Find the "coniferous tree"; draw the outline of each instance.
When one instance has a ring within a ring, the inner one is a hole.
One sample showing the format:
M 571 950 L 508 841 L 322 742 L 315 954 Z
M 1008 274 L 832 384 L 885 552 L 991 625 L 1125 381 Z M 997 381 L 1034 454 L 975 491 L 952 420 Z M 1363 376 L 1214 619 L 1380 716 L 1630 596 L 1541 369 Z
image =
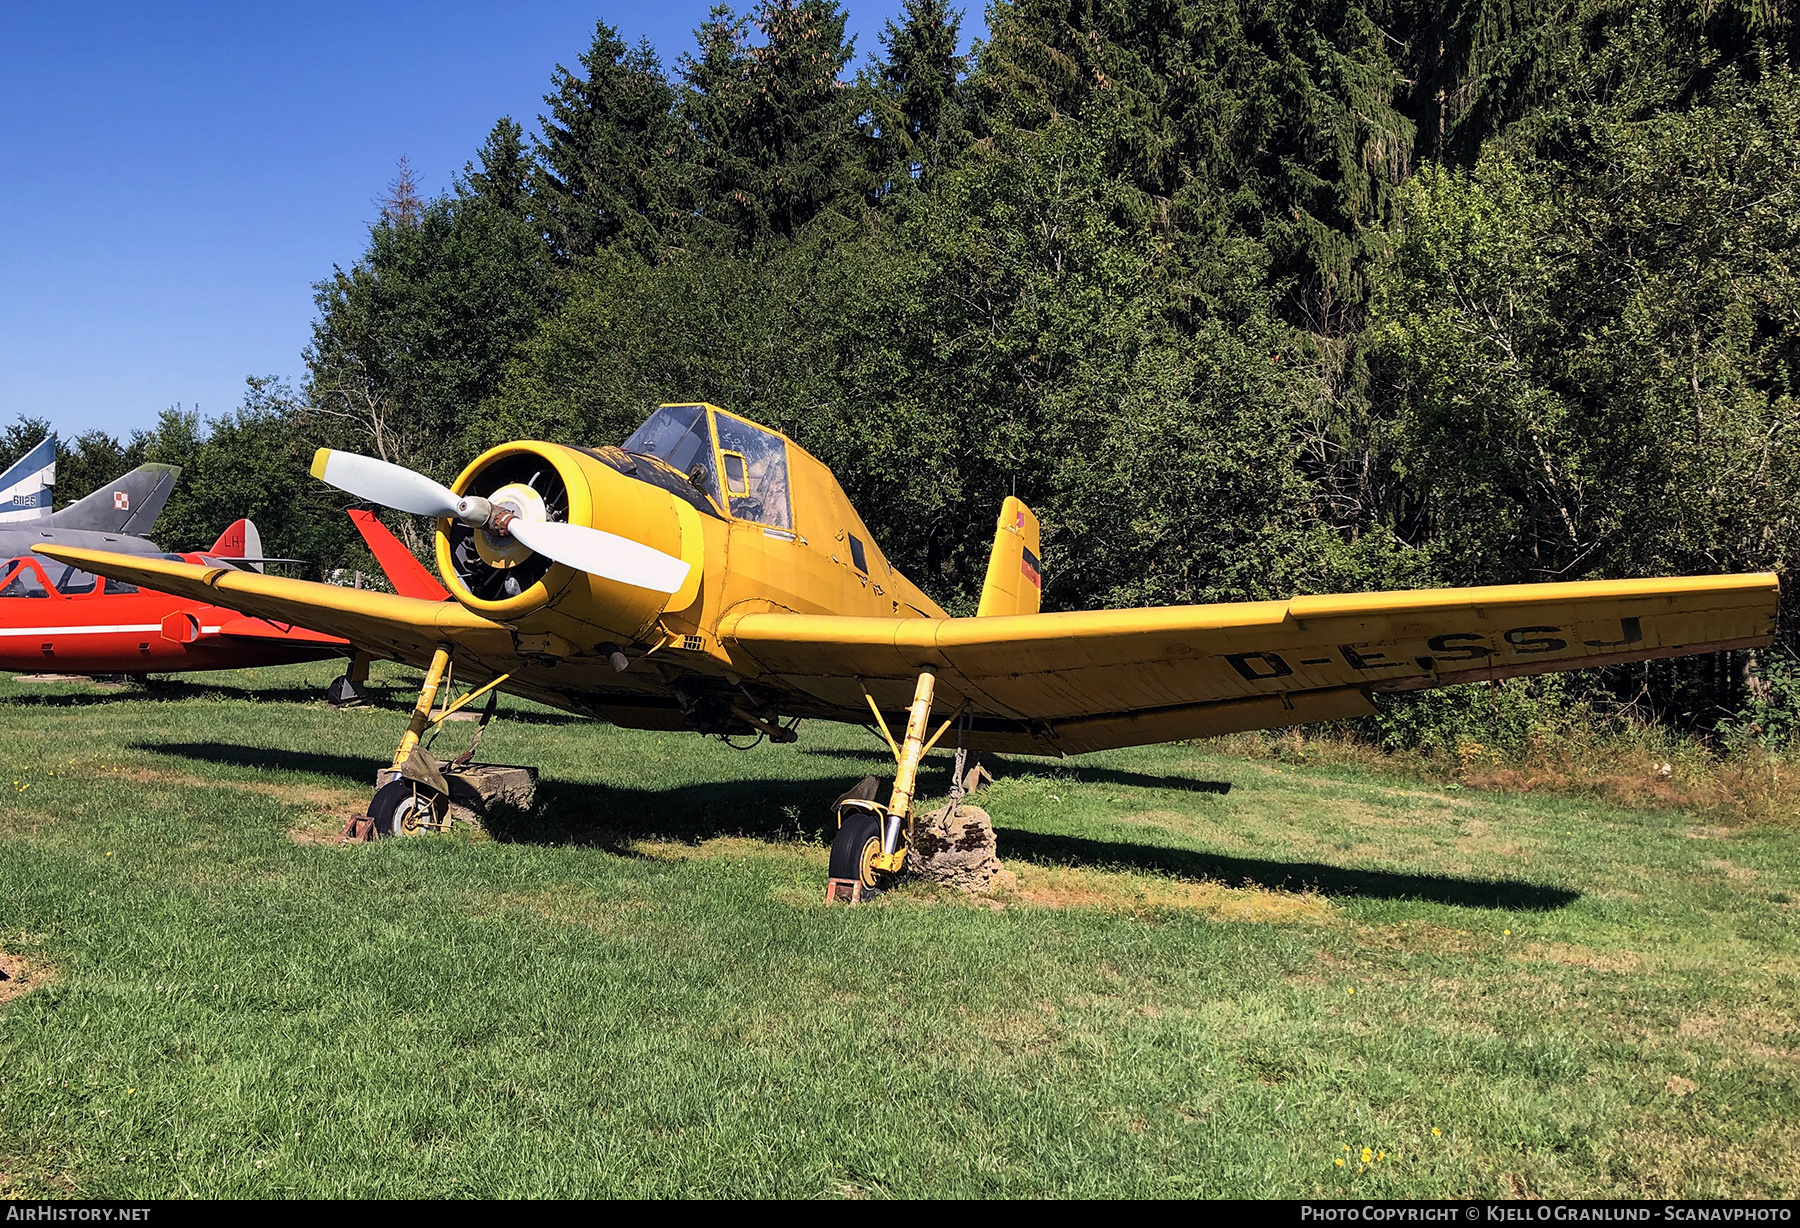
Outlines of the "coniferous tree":
M 750 251 L 773 240 L 792 241 L 822 214 L 840 204 L 853 188 L 856 95 L 837 79 L 854 53 L 854 40 L 845 38 L 846 15 L 837 0 L 764 0 L 749 19 L 718 6 L 698 32 L 700 53 L 682 58 L 683 91 L 679 109 L 697 140 L 695 212 L 722 229 L 737 250 Z M 747 41 L 752 24 L 764 37 L 762 44 Z
M 860 83 L 869 107 L 864 123 L 869 147 L 870 195 L 879 201 L 915 183 L 925 187 L 956 158 L 967 141 L 961 85 L 968 68 L 968 57 L 956 54 L 962 13 L 949 7 L 948 0 L 907 0 L 902 24 L 889 20 L 880 36 L 886 57 L 866 70 Z
M 1356 327 L 1369 265 L 1383 249 L 1396 187 L 1408 169 L 1413 137 L 1410 121 L 1393 106 L 1399 82 L 1382 31 L 1363 8 L 1313 0 L 1277 11 L 1235 0 L 1129 0 L 1113 6 L 1068 5 L 1060 0 L 1005 0 L 994 9 L 992 36 L 969 83 L 977 135 L 992 141 L 1001 157 L 1022 136 L 1073 123 L 1104 143 L 1104 165 L 1137 187 L 1140 206 L 1201 271 L 1212 262 L 1212 243 L 1221 236 L 1246 236 L 1267 248 L 1285 317 L 1314 333 L 1340 336 Z
M 525 146 L 522 127 L 508 115 L 496 122 L 478 155 L 481 165 L 465 164 L 463 176 L 469 194 L 506 213 L 525 217 L 535 205 L 530 196 L 535 167 Z
M 388 185 L 383 195 L 376 202 L 380 210 L 380 223 L 391 228 L 401 228 L 416 225 L 422 215 L 425 203 L 419 192 L 417 177 L 411 166 L 409 157 L 403 154 L 398 160 L 395 178 Z
M 628 49 L 615 28 L 600 21 L 590 48 L 580 58 L 580 74 L 558 65 L 552 77 L 553 92 L 544 97 L 550 113 L 542 117 L 543 136 L 536 149 L 541 171 L 536 189 L 546 231 L 558 256 L 566 260 L 589 256 L 620 243 L 646 258 L 655 258 L 678 228 L 680 172 L 685 141 L 672 109 L 676 98 L 654 49 L 646 41 Z

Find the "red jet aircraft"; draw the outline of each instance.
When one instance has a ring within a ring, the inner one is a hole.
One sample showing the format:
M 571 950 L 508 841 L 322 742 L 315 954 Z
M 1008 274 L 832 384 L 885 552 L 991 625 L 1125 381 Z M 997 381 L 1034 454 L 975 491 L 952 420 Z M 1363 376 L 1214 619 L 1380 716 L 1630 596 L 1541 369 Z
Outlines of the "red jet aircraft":
M 76 674 L 138 674 L 247 668 L 351 655 L 351 646 L 340 638 L 107 579 L 44 557 L 11 558 L 0 569 L 0 671 Z M 368 511 L 352 511 L 352 517 L 401 595 L 442 600 L 447 593 Z M 241 569 L 270 560 L 245 558 L 247 540 L 255 553 L 261 548 L 253 524 L 241 519 L 226 530 L 208 552 L 159 556 L 167 560 Z

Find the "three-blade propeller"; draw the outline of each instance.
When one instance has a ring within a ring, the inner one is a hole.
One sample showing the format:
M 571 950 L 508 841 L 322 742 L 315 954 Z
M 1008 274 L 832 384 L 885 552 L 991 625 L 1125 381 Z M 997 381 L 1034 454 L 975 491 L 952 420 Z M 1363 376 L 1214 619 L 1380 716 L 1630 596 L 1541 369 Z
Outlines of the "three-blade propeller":
M 498 536 L 511 535 L 529 549 L 552 560 L 603 578 L 664 593 L 678 592 L 691 571 L 690 563 L 631 539 L 584 525 L 528 519 L 478 496 L 460 496 L 434 480 L 390 462 L 323 448 L 316 453 L 311 470 L 314 477 L 360 498 L 404 512 L 431 517 L 447 517 Z

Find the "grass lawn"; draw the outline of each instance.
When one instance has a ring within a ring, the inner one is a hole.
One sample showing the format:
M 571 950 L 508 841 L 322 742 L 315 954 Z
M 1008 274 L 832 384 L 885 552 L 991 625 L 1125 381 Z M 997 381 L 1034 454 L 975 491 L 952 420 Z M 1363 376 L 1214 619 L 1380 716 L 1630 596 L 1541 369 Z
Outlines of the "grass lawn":
M 1294 767 L 1179 744 L 1053 763 L 1015 759 L 983 798 L 1019 886 L 1001 902 L 968 902 L 913 885 L 860 908 L 822 906 L 826 805 L 887 757 L 864 731 L 808 727 L 797 745 L 739 752 L 695 736 L 620 731 L 510 703 L 479 757 L 541 767 L 540 814 L 500 832 L 341 846 L 329 842 L 398 738 L 405 675 L 384 706 L 335 713 L 318 700 L 333 665 L 187 677 L 140 691 L 0 680 L 7 748 L 0 795 L 0 1171 L 0 1196 L 1415 1196 L 1800 1195 L 1800 834 L 1791 828 L 1719 829 L 1677 812 L 1631 812 L 1562 797 L 1439 790 L 1346 769 Z M 438 748 L 461 749 L 473 727 L 452 724 Z M 948 786 L 941 756 L 923 787 Z

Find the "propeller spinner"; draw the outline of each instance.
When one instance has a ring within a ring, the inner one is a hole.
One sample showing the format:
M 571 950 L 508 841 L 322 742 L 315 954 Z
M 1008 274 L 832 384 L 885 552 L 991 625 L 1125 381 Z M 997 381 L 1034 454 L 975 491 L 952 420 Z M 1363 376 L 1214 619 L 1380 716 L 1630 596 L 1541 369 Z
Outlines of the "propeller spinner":
M 542 507 L 516 509 L 475 496 L 463 496 L 425 476 L 386 461 L 328 449 L 319 449 L 310 468 L 314 477 L 365 500 L 408 513 L 451 519 L 501 538 L 510 537 L 536 554 L 602 578 L 671 595 L 681 588 L 692 568 L 688 562 L 623 536 L 587 526 L 532 518 L 528 513 Z

